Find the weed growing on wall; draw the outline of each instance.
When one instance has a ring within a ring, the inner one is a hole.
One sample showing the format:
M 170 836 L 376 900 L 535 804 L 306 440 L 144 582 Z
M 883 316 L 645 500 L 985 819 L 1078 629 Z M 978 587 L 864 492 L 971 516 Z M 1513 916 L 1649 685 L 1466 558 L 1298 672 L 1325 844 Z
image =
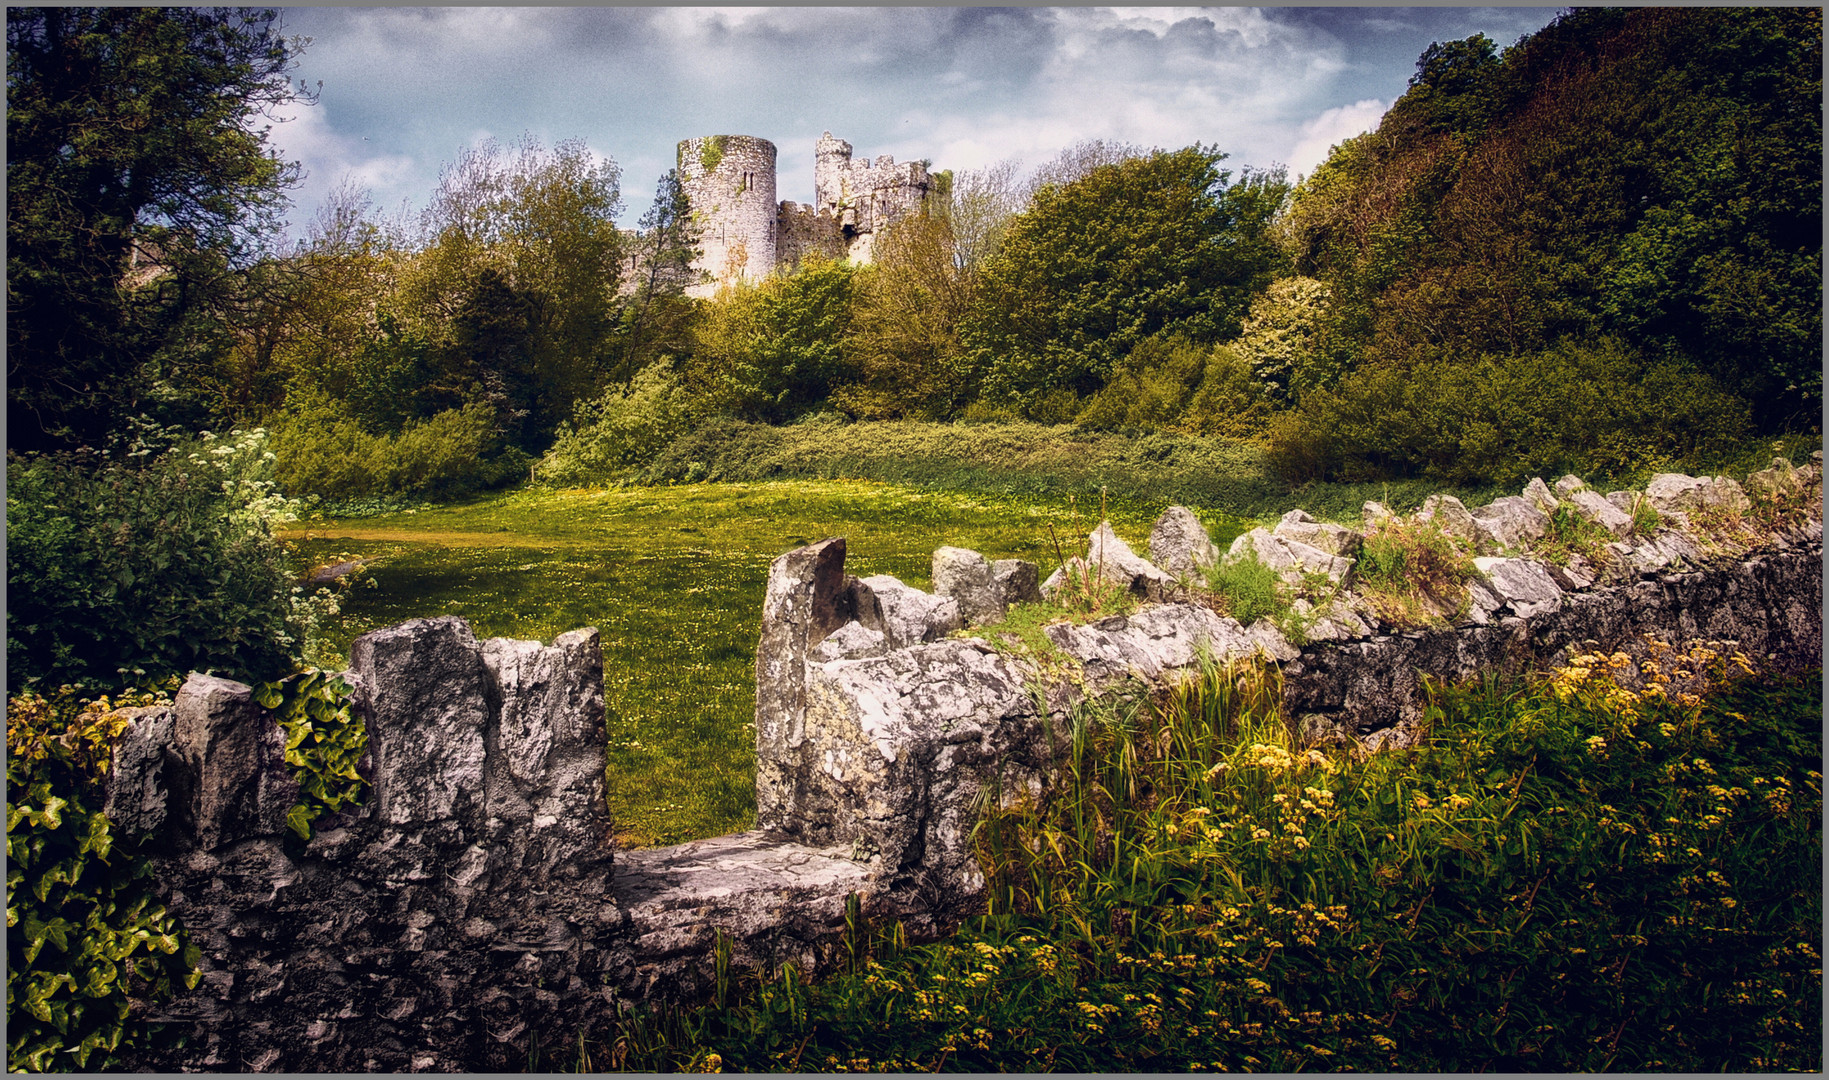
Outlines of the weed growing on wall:
M 810 985 L 791 968 L 721 988 L 722 1007 L 632 1013 L 592 1061 L 626 1069 L 756 1070 L 1363 1071 L 1817 1070 L 1821 1064 L 1821 739 L 1819 679 L 1733 682 L 1745 669 L 1730 647 L 1667 643 L 1644 662 L 1584 656 L 1543 684 L 1429 688 L 1429 738 L 1416 752 L 1372 754 L 1295 743 L 1278 711 L 1275 671 L 1210 664 L 1198 680 L 1148 700 L 1082 712 L 1054 799 L 991 811 L 976 833 L 990 886 L 990 911 L 941 943 L 910 946 L 893 926 L 864 929 L 838 975 Z M 1668 689 L 1682 672 L 1691 680 L 1689 697 Z
M 1607 545 L 1614 538 L 1606 529 L 1583 516 L 1567 503 L 1561 503 L 1550 515 L 1549 529 L 1545 535 L 1531 544 L 1531 555 L 1560 566 L 1568 566 L 1571 557 L 1578 555 L 1592 563 L 1601 564 L 1608 558 Z M 1656 510 L 1652 509 L 1651 514 L 1655 520 Z
M 1248 546 L 1236 557 L 1218 560 L 1207 572 L 1207 583 L 1212 592 L 1222 599 L 1228 614 L 1247 626 L 1260 618 L 1278 618 L 1288 613 L 1289 601 L 1282 595 L 1280 576 L 1261 560 L 1255 549 Z
M 1465 585 L 1478 575 L 1470 554 L 1433 521 L 1393 519 L 1384 521 L 1366 535 L 1356 568 L 1358 588 L 1383 620 L 1399 626 L 1426 626 L 1464 614 L 1470 601 Z
M 287 826 L 302 839 L 311 839 L 313 822 L 325 813 L 334 813 L 361 800 L 368 780 L 356 771 L 369 743 L 365 725 L 352 711 L 352 687 L 343 680 L 316 668 L 255 688 L 255 700 L 272 714 L 286 736 L 285 760 L 300 783 L 301 801 L 288 810 Z

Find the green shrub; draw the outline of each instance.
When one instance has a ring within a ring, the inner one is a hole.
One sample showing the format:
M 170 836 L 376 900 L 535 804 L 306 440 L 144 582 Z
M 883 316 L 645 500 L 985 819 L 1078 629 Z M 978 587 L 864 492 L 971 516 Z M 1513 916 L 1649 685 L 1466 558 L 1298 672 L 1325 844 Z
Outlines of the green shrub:
M 1279 575 L 1262 561 L 1255 549 L 1247 546 L 1238 557 L 1218 560 L 1208 571 L 1207 579 L 1209 588 L 1222 598 L 1231 615 L 1246 626 L 1261 618 L 1279 619 L 1288 613 L 1289 601 L 1283 596 Z
M 262 472 L 271 465 L 260 433 L 236 433 L 228 439 L 205 438 L 192 449 L 174 451 L 143 467 L 73 458 L 10 458 L 8 464 L 8 671 L 14 686 L 70 682 L 102 691 L 196 669 L 253 682 L 289 671 L 312 624 L 312 611 L 295 592 L 284 550 L 271 534 L 271 524 L 291 518 L 293 505 L 277 496 Z
M 556 441 L 539 463 L 538 472 L 542 482 L 558 487 L 621 478 L 628 470 L 648 465 L 667 445 L 687 431 L 690 420 L 687 397 L 677 378 L 664 365 L 652 365 L 636 375 L 627 389 L 610 392 L 577 408 L 573 422 L 561 428 Z
M 1726 453 L 1749 428 L 1747 403 L 1722 390 L 1712 378 L 1671 361 L 1646 361 L 1605 340 L 1590 345 L 1569 343 L 1523 355 L 1431 356 L 1402 365 L 1374 365 L 1352 373 L 1336 391 L 1309 393 L 1291 420 L 1273 432 L 1270 457 L 1282 475 L 1293 482 L 1316 478 L 1361 479 L 1417 474 L 1454 482 L 1511 482 L 1568 471 L 1591 477 L 1616 476 Z
M 450 496 L 519 479 L 525 475 L 532 458 L 513 446 L 491 453 L 497 442 L 494 411 L 481 401 L 440 412 L 423 421 L 406 421 L 398 435 L 372 434 L 331 398 L 309 388 L 295 391 L 286 411 L 275 419 L 273 437 L 277 479 L 291 495 L 341 501 L 391 495 Z

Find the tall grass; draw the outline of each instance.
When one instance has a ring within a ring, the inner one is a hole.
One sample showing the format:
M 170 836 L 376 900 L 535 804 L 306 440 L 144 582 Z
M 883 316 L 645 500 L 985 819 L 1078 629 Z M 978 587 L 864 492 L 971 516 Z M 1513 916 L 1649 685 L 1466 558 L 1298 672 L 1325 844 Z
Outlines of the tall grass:
M 721 1006 L 634 1014 L 593 1060 L 638 1069 L 1013 1070 L 1813 1070 L 1821 1068 L 1821 678 L 1722 684 L 1726 650 L 1666 648 L 1635 690 L 1607 679 L 1623 657 L 1585 657 L 1545 683 L 1430 689 L 1428 742 L 1414 751 L 1369 755 L 1291 742 L 1273 669 L 1211 664 L 1187 686 L 1081 713 L 1051 802 L 987 810 L 976 837 L 991 886 L 989 912 L 946 941 L 909 947 L 891 927 L 854 931 L 843 973 L 811 986 L 791 970 L 720 987 Z

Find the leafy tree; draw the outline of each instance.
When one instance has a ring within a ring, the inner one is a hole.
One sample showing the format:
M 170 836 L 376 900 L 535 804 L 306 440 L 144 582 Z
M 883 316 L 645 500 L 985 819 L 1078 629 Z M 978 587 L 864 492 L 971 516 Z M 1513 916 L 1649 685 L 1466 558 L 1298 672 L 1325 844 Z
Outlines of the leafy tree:
M 850 264 L 810 257 L 790 276 L 773 276 L 756 285 L 740 284 L 722 288 L 704 311 L 695 329 L 696 349 L 687 375 L 688 385 L 715 408 L 747 418 L 776 422 L 792 419 L 826 399 L 835 386 L 856 380 L 843 346 L 848 330 L 856 269 Z
M 699 231 L 677 170 L 669 170 L 658 182 L 654 201 L 640 220 L 631 259 L 636 285 L 621 314 L 622 357 L 613 378 L 625 383 L 661 353 L 684 351 L 686 324 L 695 306 L 686 296 L 686 289 L 698 280 L 692 264 L 700 257 Z
M 1099 167 L 1075 182 L 1041 187 L 1030 208 L 1014 222 L 999 253 L 985 267 L 977 300 L 960 327 L 963 345 L 972 366 L 983 373 L 985 397 L 989 403 L 1017 407 L 1036 417 L 1097 392 L 1136 346 L 1150 336 L 1172 329 L 1204 343 L 1235 336 L 1253 295 L 1269 283 L 1283 263 L 1269 227 L 1288 190 L 1281 171 L 1249 174 L 1237 185 L 1218 166 L 1224 154 L 1197 146 Z
M 274 108 L 310 97 L 289 82 L 297 45 L 279 36 L 276 12 L 217 8 L 37 8 L 8 9 L 8 160 L 7 164 L 9 445 L 26 449 L 99 442 L 120 416 L 137 411 L 153 380 L 140 368 L 172 332 L 234 285 L 233 273 L 257 260 L 299 168 L 281 160 L 265 141 Z
M 1013 219 L 1022 209 L 1026 197 L 1016 178 L 1019 162 L 1007 158 L 983 169 L 963 171 L 951 176 L 936 200 L 935 214 L 944 221 L 952 238 L 954 259 L 961 269 L 976 272 L 996 253 Z
M 1268 399 L 1281 403 L 1295 402 L 1309 389 L 1332 385 L 1339 374 L 1316 353 L 1315 342 L 1330 297 L 1327 285 L 1310 277 L 1279 278 L 1256 300 L 1233 347 L 1261 383 Z
M 973 389 L 960 368 L 959 326 L 973 299 L 975 274 L 961 263 L 947 218 L 923 213 L 900 218 L 881 233 L 875 245 L 872 264 L 856 274 L 846 349 L 859 381 L 840 386 L 831 393 L 832 405 L 865 418 L 921 417 L 943 419 L 968 399 Z
M 497 403 L 504 435 L 534 451 L 541 450 L 575 403 L 599 392 L 613 363 L 622 242 L 613 220 L 620 209 L 619 169 L 613 161 L 598 158 L 580 141 L 563 141 L 549 152 L 529 137 L 507 150 L 492 141 L 463 152 L 441 175 L 440 184 L 422 220 L 423 248 L 403 275 L 401 305 L 436 347 L 453 352 L 445 367 L 474 376 L 473 389 Z
M 1699 370 L 1752 406 L 1755 423 L 1767 432 L 1821 422 L 1821 12 L 1814 9 L 1578 9 L 1495 57 L 1483 38 L 1431 47 L 1408 91 L 1375 133 L 1343 143 L 1296 193 L 1282 235 L 1299 272 L 1325 281 L 1333 295 L 1315 339 L 1315 352 L 1332 371 L 1377 364 L 1393 368 L 1399 381 L 1492 355 L 1533 356 L 1569 341 L 1591 347 L 1611 337 L 1635 354 Z

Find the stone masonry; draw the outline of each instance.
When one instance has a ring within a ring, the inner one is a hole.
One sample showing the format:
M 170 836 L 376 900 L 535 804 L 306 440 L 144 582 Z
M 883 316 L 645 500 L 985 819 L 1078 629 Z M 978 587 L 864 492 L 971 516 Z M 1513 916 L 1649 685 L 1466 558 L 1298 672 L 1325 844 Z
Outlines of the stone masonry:
M 1767 672 L 1821 668 L 1822 626 L 1821 468 L 1778 462 L 1741 486 L 1723 478 L 1656 477 L 1645 492 L 1612 492 L 1597 503 L 1573 476 L 1476 509 L 1437 496 L 1420 512 L 1476 551 L 1481 575 L 1430 631 L 1388 627 L 1352 588 L 1362 532 L 1292 512 L 1273 528 L 1249 531 L 1222 556 L 1192 514 L 1173 507 L 1152 533 L 1145 561 L 1103 523 L 1090 538 L 1084 572 L 1112 578 L 1140 599 L 1133 614 L 1044 627 L 1057 655 L 1048 663 L 999 650 L 985 636 L 1011 606 L 1069 586 L 1059 573 L 1038 589 L 1034 565 L 947 547 L 935 552 L 931 595 L 888 576 L 848 576 L 842 537 L 788 551 L 771 564 L 757 654 L 757 830 L 664 848 L 613 853 L 605 804 L 602 660 L 595 629 L 563 634 L 551 644 L 475 637 L 461 618 L 420 619 L 357 639 L 347 675 L 370 736 L 365 804 L 320 821 L 309 843 L 284 832 L 285 811 L 297 797 L 276 725 L 242 684 L 193 674 L 170 707 L 138 710 L 116 750 L 107 813 L 152 852 L 158 889 L 202 951 L 200 986 L 169 1001 L 136 1003 L 138 1019 L 167 1024 L 186 1044 L 142 1052 L 131 1067 L 159 1071 L 500 1071 L 524 1067 L 536 1045 L 603 1039 L 619 1010 L 641 1002 L 703 1000 L 723 940 L 736 968 L 828 972 L 839 958 L 850 899 L 875 922 L 901 921 L 914 939 L 942 934 L 983 903 L 971 829 L 986 803 L 1048 799 L 1081 701 L 1186 677 L 1208 658 L 1258 656 L 1281 664 L 1291 729 L 1303 739 L 1403 747 L 1419 733 L 1422 675 L 1449 681 L 1557 666 L 1576 650 L 1642 651 L 1644 638 L 1732 640 Z M 1246 627 L 1201 602 L 1191 587 L 1204 567 L 1248 551 L 1293 582 L 1336 581 L 1328 600 L 1308 605 L 1305 642 L 1293 642 L 1266 619 Z M 1600 564 L 1541 562 L 1531 554 L 1545 514 L 1565 502 L 1597 520 L 1628 516 Z M 1762 535 L 1732 524 L 1754 497 L 1800 498 L 1809 511 Z M 1395 515 L 1368 503 L 1366 528 Z
M 779 268 L 791 269 L 808 255 L 870 263 L 876 234 L 894 219 L 919 210 L 931 183 L 923 163 L 895 163 L 892 156 L 852 160 L 852 145 L 825 132 L 815 147 L 815 202 L 776 201 L 776 146 L 755 136 L 719 135 L 684 140 L 678 145 L 677 166 L 700 231 L 701 258 L 694 264 L 702 279 L 687 289 L 690 296 L 710 297 L 720 286 L 757 281 Z

